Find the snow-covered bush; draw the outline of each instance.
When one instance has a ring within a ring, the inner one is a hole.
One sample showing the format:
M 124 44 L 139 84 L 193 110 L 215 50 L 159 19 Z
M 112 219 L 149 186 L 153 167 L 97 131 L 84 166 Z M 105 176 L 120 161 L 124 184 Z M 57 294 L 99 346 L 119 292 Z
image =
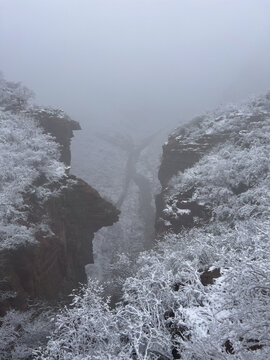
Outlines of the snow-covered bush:
M 45 343 L 47 337 L 53 328 L 53 323 L 47 321 L 52 315 L 52 311 L 45 308 L 42 304 L 38 304 L 39 309 L 36 308 L 23 312 L 12 310 L 8 312 L 1 320 L 0 335 L 0 358 L 3 359 L 17 360 L 22 359 L 28 359 L 31 357 L 33 350 Z
M 270 144 L 259 144 L 249 149 L 234 146 L 228 143 L 216 149 L 207 156 L 206 156 L 195 166 L 178 175 L 172 182 L 178 184 L 171 189 L 172 198 L 178 193 L 185 193 L 194 188 L 191 200 L 207 206 L 213 211 L 214 219 L 232 221 L 237 218 L 242 219 L 246 219 L 259 216 L 269 217 L 269 206 L 270 194 L 269 190 L 270 178 L 269 174 L 270 162 L 268 154 L 270 153 Z
M 109 305 L 109 299 L 104 300 L 102 296 L 102 288 L 94 281 L 89 281 L 88 286 L 84 287 L 80 295 L 75 295 L 70 309 L 66 308 L 57 316 L 55 329 L 44 352 L 37 351 L 36 356 L 40 359 L 63 359 L 67 360 L 84 359 L 110 359 L 117 360 L 126 359 L 122 354 L 122 345 L 115 312 L 110 310 Z
M 34 97 L 34 93 L 26 87 L 19 82 L 15 83 L 6 81 L 0 72 L 0 107 L 4 108 L 5 111 L 9 110 L 15 112 L 25 109 L 25 108 L 33 97 Z
M 270 273 L 268 265 L 270 258 L 270 224 L 256 223 L 239 224 L 237 229 L 228 231 L 225 226 L 221 235 L 216 236 L 203 229 L 192 230 L 180 235 L 168 235 L 155 251 L 146 252 L 139 257 L 138 262 L 139 269 L 135 275 L 127 279 L 123 287 L 123 303 L 113 310 L 109 309 L 108 302 L 102 299 L 102 289 L 98 288 L 96 283 L 92 283 L 84 289 L 83 296 L 75 296 L 72 308 L 64 310 L 57 318 L 57 327 L 43 355 L 44 359 L 56 358 L 61 359 L 173 359 L 180 355 L 182 359 L 240 359 L 265 359 L 270 352 L 270 344 L 268 335 L 270 328 L 269 308 L 270 304 Z M 220 269 L 220 275 L 206 286 L 202 280 L 205 273 L 214 269 Z
M 35 227 L 28 223 L 27 218 L 28 210 L 24 195 L 26 193 L 32 193 L 40 201 L 45 201 L 52 193 L 51 183 L 56 183 L 65 176 L 65 165 L 59 161 L 60 155 L 58 145 L 50 135 L 45 134 L 34 119 L 28 116 L 22 111 L 8 111 L 2 107 L 0 107 L 0 166 L 1 170 L 0 177 L 0 249 L 15 247 L 26 242 L 34 242 Z M 14 90 L 19 98 L 17 92 L 18 88 L 0 78 L 0 106 L 4 104 L 6 105 L 10 103 L 10 96 L 13 97 Z
M 168 205 L 165 211 L 170 211 L 171 215 L 177 217 L 179 209 L 175 206 L 172 210 L 169 203 L 173 203 L 184 194 L 192 194 L 188 200 L 204 206 L 212 212 L 212 221 L 227 221 L 233 224 L 237 219 L 244 220 L 257 217 L 269 219 L 270 177 L 269 173 L 270 165 L 269 155 L 270 151 L 270 114 L 268 110 L 270 103 L 267 97 L 261 97 L 258 101 L 242 105 L 242 110 L 226 110 L 211 114 L 200 122 L 200 126 L 191 126 L 183 136 L 179 136 L 179 142 L 196 143 L 208 133 L 225 137 L 222 143 L 213 147 L 212 151 L 204 155 L 199 162 L 192 167 L 174 176 L 169 184 L 167 199 Z M 260 103 L 259 107 L 254 105 Z

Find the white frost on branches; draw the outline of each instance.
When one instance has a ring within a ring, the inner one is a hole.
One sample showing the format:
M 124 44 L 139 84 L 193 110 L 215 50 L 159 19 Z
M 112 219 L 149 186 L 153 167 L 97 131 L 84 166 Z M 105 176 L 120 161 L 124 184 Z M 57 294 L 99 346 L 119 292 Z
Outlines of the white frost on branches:
M 21 95 L 24 100 L 21 105 L 26 103 L 24 96 L 28 92 L 17 84 L 12 84 L 0 79 L 0 112 L 0 169 L 1 167 L 0 179 L 0 249 L 16 247 L 21 244 L 34 241 L 35 228 L 27 223 L 27 206 L 24 200 L 24 193 L 28 192 L 33 194 L 41 201 L 45 201 L 52 193 L 50 184 L 57 182 L 65 175 L 65 165 L 59 161 L 60 154 L 58 146 L 52 137 L 44 133 L 35 120 L 17 109 L 8 111 L 4 109 L 14 97 L 17 101 Z M 40 186 L 34 184 L 40 178 L 45 179 Z

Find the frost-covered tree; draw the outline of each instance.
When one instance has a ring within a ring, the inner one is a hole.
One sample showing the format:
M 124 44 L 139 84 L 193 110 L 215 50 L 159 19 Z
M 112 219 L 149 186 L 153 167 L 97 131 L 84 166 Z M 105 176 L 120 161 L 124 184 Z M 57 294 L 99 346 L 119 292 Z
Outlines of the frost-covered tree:
M 215 236 L 201 229 L 187 232 L 180 236 L 170 235 L 153 251 L 142 254 L 137 261 L 139 269 L 135 275 L 127 279 L 123 287 L 124 295 L 122 304 L 114 310 L 110 310 L 107 302 L 102 299 L 101 290 L 91 283 L 89 287 L 85 288 L 82 297 L 76 296 L 72 307 L 59 314 L 57 320 L 57 328 L 44 353 L 44 358 L 69 359 L 73 358 L 100 359 L 172 359 L 176 358 L 191 359 L 265 359 L 270 350 L 269 336 L 270 272 L 267 265 L 270 259 L 270 245 L 269 241 L 270 227 L 261 223 L 248 224 L 244 223 L 234 230 Z M 218 276 L 206 285 L 203 280 L 205 274 L 214 269 L 220 269 Z
M 24 312 L 14 311 L 16 310 L 10 310 L 5 316 L 1 318 L 0 337 L 0 358 L 2 359 L 19 360 L 31 358 L 33 352 L 37 347 L 46 343 L 46 337 L 49 335 L 53 328 L 53 323 L 47 320 L 52 316 L 52 311 L 47 308 L 42 304 L 38 304 L 38 308 L 36 307 Z
M 64 359 L 68 360 L 79 359 L 98 359 L 105 358 L 117 360 L 128 359 L 124 356 L 123 349 L 124 341 L 121 339 L 115 312 L 110 310 L 109 303 L 109 299 L 104 299 L 102 295 L 102 288 L 94 281 L 89 281 L 88 286 L 81 289 L 82 293 L 79 295 L 74 295 L 73 301 L 70 308 L 65 308 L 61 313 L 57 315 L 55 329 L 45 351 L 37 351 L 36 356 L 40 359 Z
M 27 221 L 28 205 L 25 199 L 25 194 L 31 194 L 36 197 L 38 201 L 44 202 L 49 196 L 53 195 L 52 184 L 56 184 L 65 177 L 65 165 L 59 161 L 60 157 L 60 153 L 58 145 L 50 135 L 45 134 L 38 124 L 36 120 L 28 114 L 28 109 L 26 105 L 29 95 L 26 89 L 17 84 L 7 82 L 3 79 L 0 79 L 0 166 L 1 170 L 0 179 L 0 249 L 16 247 L 21 244 L 34 241 L 34 234 L 38 229 Z M 13 104 L 13 98 L 22 99 L 20 109 L 8 109 L 8 104 Z
M 19 111 L 25 109 L 30 101 L 34 97 L 34 93 L 26 87 L 19 82 L 18 83 L 6 81 L 0 72 L 0 106 L 6 111 L 18 112 Z

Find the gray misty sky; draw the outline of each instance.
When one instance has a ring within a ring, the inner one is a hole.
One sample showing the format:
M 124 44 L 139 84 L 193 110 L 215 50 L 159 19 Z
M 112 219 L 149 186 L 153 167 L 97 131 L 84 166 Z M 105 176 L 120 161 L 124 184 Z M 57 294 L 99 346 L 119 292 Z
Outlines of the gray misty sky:
M 84 125 L 104 124 L 124 121 L 152 125 L 156 121 L 158 127 L 180 121 L 219 104 L 244 98 L 270 89 L 270 0 L 0 0 L 0 68 L 7 79 L 21 81 L 36 92 L 38 102 L 47 105 L 59 106 Z

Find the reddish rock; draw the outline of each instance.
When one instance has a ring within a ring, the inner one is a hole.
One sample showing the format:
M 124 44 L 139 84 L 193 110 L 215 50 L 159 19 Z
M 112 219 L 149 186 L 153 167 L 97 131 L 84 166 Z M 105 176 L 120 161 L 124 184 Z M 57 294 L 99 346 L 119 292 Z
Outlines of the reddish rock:
M 0 317 L 10 308 L 26 309 L 28 299 L 43 300 L 54 302 L 64 298 L 81 283 L 86 282 L 85 265 L 93 262 L 92 243 L 94 233 L 104 226 L 109 226 L 118 220 L 119 211 L 110 203 L 102 198 L 97 191 L 85 182 L 73 176 L 68 176 L 62 183 L 52 185 L 53 190 L 59 190 L 61 185 L 65 185 L 58 196 L 51 196 L 45 203 L 41 203 L 33 192 L 25 194 L 25 204 L 28 210 L 28 222 L 21 224 L 26 226 L 39 225 L 44 223 L 48 224 L 53 233 L 38 231 L 35 235 L 37 243 L 33 245 L 21 246 L 13 250 L 7 250 L 0 252 Z M 81 126 L 61 111 L 36 107 L 23 112 L 35 118 L 43 128 L 45 132 L 51 134 L 60 145 L 61 159 L 66 165 L 70 165 L 70 142 L 73 135 L 73 130 L 79 130 Z M 46 182 L 45 178 L 40 176 L 33 185 L 38 186 Z
M 1 272 L 0 292 L 7 295 L 0 302 L 0 316 L 10 307 L 22 309 L 26 307 L 28 298 L 55 301 L 66 296 L 81 283 L 86 282 L 85 268 L 86 264 L 93 262 L 92 241 L 95 232 L 104 226 L 109 226 L 118 220 L 119 211 L 110 203 L 100 197 L 97 191 L 78 178 L 77 183 L 64 189 L 60 196 L 51 198 L 42 206 L 33 202 L 31 210 L 34 214 L 31 218 L 39 220 L 44 216 L 48 218 L 50 227 L 54 234 L 49 236 L 41 231 L 36 234 L 37 245 L 22 246 L 14 250 L 5 251 L 0 254 Z M 75 181 L 75 177 L 70 177 Z

